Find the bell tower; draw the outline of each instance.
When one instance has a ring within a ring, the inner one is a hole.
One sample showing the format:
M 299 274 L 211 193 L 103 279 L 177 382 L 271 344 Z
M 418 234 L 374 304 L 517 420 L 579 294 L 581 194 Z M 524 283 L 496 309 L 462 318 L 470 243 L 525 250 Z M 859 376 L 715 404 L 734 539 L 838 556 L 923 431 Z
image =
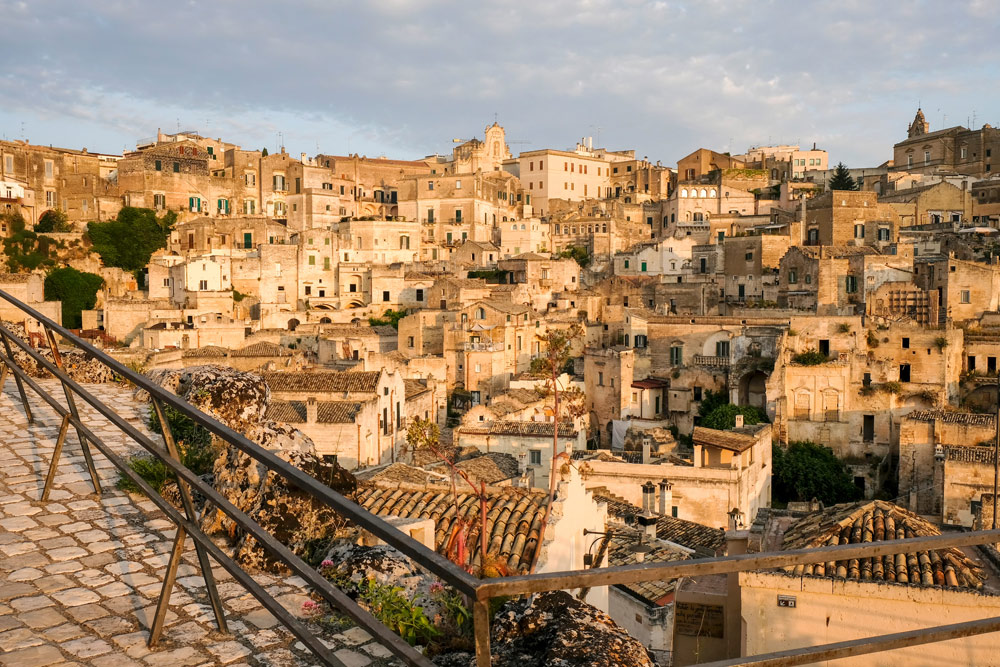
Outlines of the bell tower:
M 921 109 L 919 107 L 913 121 L 908 128 L 908 137 L 911 138 L 929 133 L 929 125 Z

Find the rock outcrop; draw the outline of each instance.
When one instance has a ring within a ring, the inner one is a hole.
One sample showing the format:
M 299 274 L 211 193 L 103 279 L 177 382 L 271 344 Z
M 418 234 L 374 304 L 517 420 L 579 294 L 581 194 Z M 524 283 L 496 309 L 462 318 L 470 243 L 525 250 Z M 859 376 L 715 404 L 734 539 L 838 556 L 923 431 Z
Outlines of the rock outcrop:
M 74 380 L 81 383 L 113 383 L 121 381 L 121 378 L 102 363 L 93 358 L 84 351 L 74 348 L 60 348 L 60 352 L 66 372 Z M 14 361 L 29 375 L 36 378 L 49 378 L 54 377 L 15 343 L 10 343 Z M 3 326 L 15 336 L 27 342 L 28 337 L 22 324 L 7 322 L 3 322 Z M 44 359 L 53 362 L 53 357 L 48 347 L 43 347 L 37 350 Z
M 198 366 L 177 370 L 157 370 L 149 374 L 151 379 L 267 450 L 342 494 L 352 496 L 356 488 L 356 481 L 352 475 L 334 462 L 327 461 L 316 455 L 312 441 L 297 429 L 264 418 L 271 392 L 261 376 L 225 367 Z M 215 489 L 224 497 L 298 555 L 313 555 L 315 551 L 324 549 L 346 523 L 344 519 L 310 494 L 299 489 L 252 457 L 216 437 L 214 441 L 219 451 L 213 471 Z M 202 527 L 211 534 L 227 534 L 234 543 L 236 559 L 247 567 L 272 570 L 282 568 L 268 550 L 246 535 L 222 510 L 209 504 L 202 512 Z
M 562 591 L 556 591 L 506 603 L 497 613 L 492 628 L 492 643 L 493 665 L 503 667 L 618 667 L 622 665 L 633 667 L 655 667 L 655 664 L 641 643 L 632 637 L 606 614 Z

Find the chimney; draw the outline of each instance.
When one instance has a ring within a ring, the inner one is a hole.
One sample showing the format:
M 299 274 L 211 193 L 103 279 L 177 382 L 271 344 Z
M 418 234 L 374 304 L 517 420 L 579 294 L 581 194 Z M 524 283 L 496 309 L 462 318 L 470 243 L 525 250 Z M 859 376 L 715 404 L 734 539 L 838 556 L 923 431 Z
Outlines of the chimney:
M 662 479 L 659 484 L 659 514 L 663 516 L 672 516 L 673 501 L 672 494 L 672 483 L 665 479 Z
M 642 507 L 644 513 L 651 513 L 654 509 L 654 504 L 655 486 L 651 481 L 647 481 L 642 487 L 643 498 Z
M 637 518 L 637 523 L 643 534 L 642 540 L 653 539 L 657 538 L 657 518 L 652 512 L 645 512 Z
M 316 423 L 317 421 L 318 406 L 315 397 L 308 397 L 306 404 L 306 423 L 311 424 Z
M 737 414 L 735 417 L 735 428 L 738 429 L 743 428 L 744 424 L 744 416 L 741 414 Z
M 307 162 L 307 155 L 305 152 L 301 152 L 300 155 L 300 161 L 304 164 L 308 163 Z
M 649 464 L 651 457 L 651 446 L 649 438 L 643 438 L 642 445 L 642 458 L 641 462 L 644 464 Z

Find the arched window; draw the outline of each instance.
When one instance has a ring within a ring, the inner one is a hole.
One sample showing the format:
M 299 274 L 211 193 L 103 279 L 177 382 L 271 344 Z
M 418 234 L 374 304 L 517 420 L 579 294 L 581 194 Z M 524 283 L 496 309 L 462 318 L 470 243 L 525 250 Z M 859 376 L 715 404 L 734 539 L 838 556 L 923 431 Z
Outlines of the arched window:
M 686 189 L 681 189 L 679 197 L 683 198 L 687 198 L 688 196 L 688 190 Z
M 693 215 L 693 220 L 696 221 L 703 221 L 704 219 L 704 214 L 701 212 L 694 212 Z
M 795 392 L 793 416 L 796 419 L 808 420 L 811 415 L 811 395 L 809 391 L 805 389 L 800 389 Z
M 481 307 L 476 309 L 476 319 L 482 320 L 485 319 L 485 309 Z
M 699 196 L 703 198 L 707 196 L 706 190 L 703 187 L 700 191 Z
M 517 230 L 517 225 L 515 224 L 512 225 L 512 230 Z
M 400 236 L 399 241 L 399 249 L 410 249 L 410 240 L 408 236 Z
M 607 225 L 605 222 L 602 226 L 602 232 L 605 233 L 609 230 L 607 230 Z
M 709 196 L 713 198 L 717 197 L 717 192 L 715 189 L 711 189 L 709 193 Z
M 520 227 L 521 231 L 526 230 L 526 228 L 525 224 L 522 223 Z

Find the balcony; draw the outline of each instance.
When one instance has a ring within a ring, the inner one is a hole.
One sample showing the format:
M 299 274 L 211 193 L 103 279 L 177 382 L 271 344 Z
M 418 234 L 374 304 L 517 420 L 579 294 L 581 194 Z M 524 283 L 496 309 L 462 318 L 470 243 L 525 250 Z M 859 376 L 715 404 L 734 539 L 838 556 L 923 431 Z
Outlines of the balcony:
M 491 352 L 503 350 L 503 345 L 498 343 L 490 342 L 467 342 L 462 345 L 465 351 L 486 351 Z
M 730 361 L 728 357 L 720 356 L 698 355 L 693 355 L 692 364 L 698 366 L 718 368 L 728 368 L 730 365 Z

